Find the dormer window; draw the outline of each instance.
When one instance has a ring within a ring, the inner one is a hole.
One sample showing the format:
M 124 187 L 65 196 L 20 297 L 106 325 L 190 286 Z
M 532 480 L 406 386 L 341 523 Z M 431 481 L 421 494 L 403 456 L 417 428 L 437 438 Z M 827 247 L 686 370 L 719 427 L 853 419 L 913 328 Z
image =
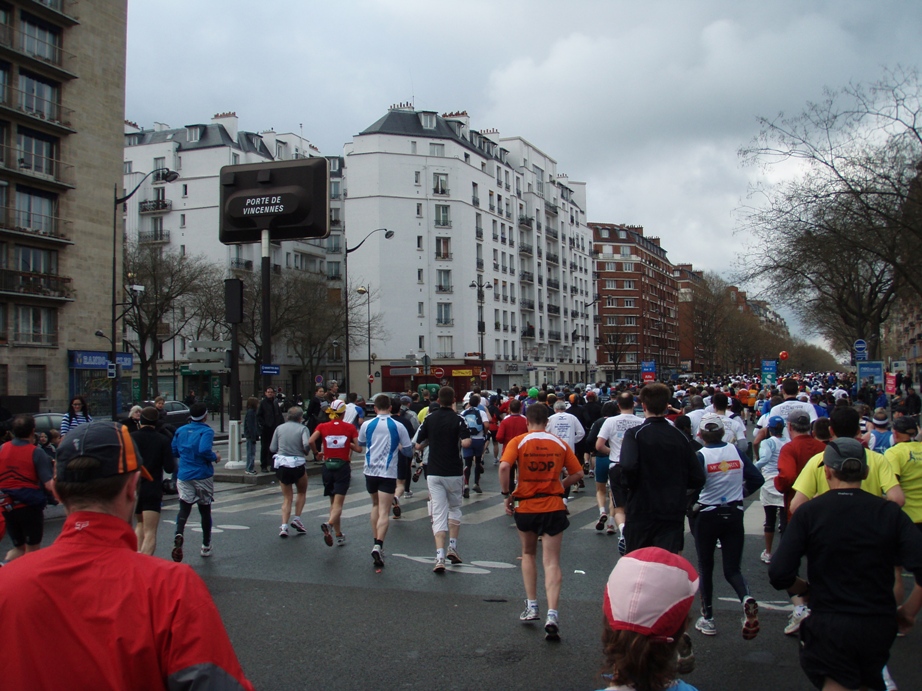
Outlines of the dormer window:
M 421 113 L 420 116 L 422 125 L 424 129 L 435 129 L 436 125 L 436 117 L 435 113 Z
M 196 126 L 186 127 L 187 139 L 188 142 L 196 142 L 200 140 L 200 128 Z

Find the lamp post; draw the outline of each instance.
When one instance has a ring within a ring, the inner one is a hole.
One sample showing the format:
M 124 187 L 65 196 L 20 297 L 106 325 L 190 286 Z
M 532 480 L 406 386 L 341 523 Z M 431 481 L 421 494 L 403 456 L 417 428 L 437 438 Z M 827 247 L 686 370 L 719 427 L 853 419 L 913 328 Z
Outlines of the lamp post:
M 371 402 L 372 388 L 372 363 L 371 340 L 371 325 L 370 304 L 371 296 L 370 287 L 360 286 L 355 291 L 361 295 L 366 295 L 367 315 L 367 337 L 368 359 L 368 397 L 367 402 Z
M 587 335 L 585 336 L 587 344 L 585 355 L 585 368 L 584 383 L 588 388 L 589 384 L 589 358 L 588 354 L 589 350 L 588 346 L 589 342 L 588 330 L 588 320 L 589 308 L 599 302 L 602 294 L 596 293 L 594 300 L 585 305 L 587 316 Z
M 117 360 L 116 332 L 118 319 L 117 310 L 118 303 L 117 282 L 118 230 L 118 208 L 138 191 L 147 178 L 160 172 L 162 181 L 171 183 L 179 178 L 179 174 L 167 168 L 162 167 L 155 169 L 144 175 L 131 192 L 119 198 L 118 192 L 119 188 L 118 184 L 114 185 L 112 265 L 111 286 L 112 297 L 111 312 L 111 361 L 115 366 L 116 375 L 112 382 L 111 399 L 112 410 L 111 415 L 113 422 L 118 420 L 118 390 L 120 381 Z
M 349 329 L 349 291 L 350 289 L 348 281 L 348 255 L 358 250 L 370 236 L 379 231 L 384 231 L 386 240 L 394 237 L 394 231 L 383 228 L 378 228 L 371 231 L 354 247 L 350 248 L 344 234 L 344 269 L 343 273 L 344 287 L 345 335 L 345 367 L 343 381 L 343 388 L 348 395 L 349 390 L 350 352 Z
M 483 282 L 483 277 L 478 274 L 475 281 L 472 281 L 469 287 L 477 290 L 478 315 L 479 351 L 481 367 L 481 372 L 485 372 L 484 361 L 484 349 L 485 323 L 483 311 L 485 298 L 484 291 L 492 289 L 492 284 Z

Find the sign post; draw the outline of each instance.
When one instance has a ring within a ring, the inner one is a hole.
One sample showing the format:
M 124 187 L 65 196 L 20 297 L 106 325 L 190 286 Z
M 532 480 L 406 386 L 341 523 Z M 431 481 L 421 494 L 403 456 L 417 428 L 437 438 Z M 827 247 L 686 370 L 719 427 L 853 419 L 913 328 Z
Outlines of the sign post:
M 868 357 L 867 348 L 867 342 L 863 339 L 858 339 L 854 342 L 853 346 L 856 363 L 860 361 L 867 361 Z
M 642 373 L 642 382 L 651 382 L 656 380 L 656 361 L 642 361 L 641 365 Z
M 761 374 L 762 384 L 773 386 L 777 383 L 777 360 L 762 360 Z

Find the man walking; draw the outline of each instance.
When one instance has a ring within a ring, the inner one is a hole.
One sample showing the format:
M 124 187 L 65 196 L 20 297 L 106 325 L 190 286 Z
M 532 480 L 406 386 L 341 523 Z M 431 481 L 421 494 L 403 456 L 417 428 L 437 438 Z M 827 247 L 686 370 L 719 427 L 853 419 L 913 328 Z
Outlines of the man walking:
M 173 549 L 171 554 L 172 560 L 180 563 L 183 559 L 184 529 L 193 505 L 197 504 L 201 519 L 203 538 L 200 555 L 205 558 L 212 556 L 211 534 L 212 530 L 211 505 L 214 497 L 213 464 L 221 462 L 221 456 L 213 451 L 214 430 L 206 423 L 207 407 L 201 403 L 195 403 L 190 410 L 190 422 L 180 427 L 174 435 L 171 446 L 172 454 L 179 459 L 177 478 L 180 508 L 177 518 Z
M 3 512 L 7 529 L 14 548 L 6 556 L 7 562 L 40 548 L 43 536 L 44 508 L 47 503 L 46 491 L 51 493 L 53 470 L 51 460 L 43 450 L 33 443 L 35 424 L 33 416 L 26 414 L 14 417 L 12 425 L 13 440 L 0 446 L 0 508 Z
M 300 518 L 305 502 L 308 483 L 305 468 L 305 453 L 310 447 L 310 433 L 303 423 L 303 411 L 300 407 L 294 406 L 288 410 L 287 421 L 276 428 L 271 439 L 270 450 L 273 454 L 274 465 L 283 495 L 281 511 L 282 519 L 279 534 L 279 538 L 287 538 L 293 498 L 293 484 L 297 487 L 295 514 L 291 520 L 291 526 L 300 535 L 306 534 L 306 530 Z
M 384 541 L 389 525 L 390 508 L 396 491 L 397 475 L 397 457 L 400 450 L 408 453 L 412 451 L 412 444 L 405 427 L 391 418 L 391 399 L 385 394 L 379 394 L 374 401 L 375 417 L 363 423 L 359 432 L 358 443 L 365 448 L 365 461 L 364 472 L 367 491 L 372 499 L 370 519 L 374 542 L 371 554 L 375 565 L 379 569 L 384 566 Z
M 272 439 L 276 428 L 283 423 L 283 416 L 276 399 L 276 393 L 274 387 L 266 387 L 264 398 L 260 401 L 257 413 L 257 421 L 260 429 L 261 449 L 260 461 L 262 473 L 267 473 L 271 471 L 272 466 L 272 453 L 270 449 Z
M 427 482 L 430 498 L 430 512 L 436 547 L 436 559 L 433 571 L 438 574 L 444 573 L 446 568 L 446 557 L 453 565 L 463 562 L 456 549 L 460 530 L 464 464 L 461 455 L 461 449 L 471 446 L 470 432 L 466 423 L 454 410 L 454 389 L 442 386 L 438 394 L 439 407 L 426 417 L 417 434 L 416 450 L 421 452 L 425 447 L 429 447 Z

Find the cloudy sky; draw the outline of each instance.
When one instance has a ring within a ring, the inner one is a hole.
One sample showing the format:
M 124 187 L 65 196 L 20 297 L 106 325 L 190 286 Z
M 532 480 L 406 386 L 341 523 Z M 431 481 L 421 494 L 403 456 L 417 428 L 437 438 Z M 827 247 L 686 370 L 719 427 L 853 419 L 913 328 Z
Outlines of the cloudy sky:
M 207 121 L 215 112 L 236 111 L 242 129 L 302 132 L 326 154 L 340 153 L 344 142 L 382 116 L 390 104 L 410 100 L 420 109 L 469 112 L 474 129 L 498 128 L 503 135 L 522 135 L 558 160 L 558 171 L 588 183 L 588 220 L 643 225 L 647 235 L 660 235 L 671 260 L 725 273 L 736 265 L 745 239 L 737 232 L 737 211 L 758 171 L 741 166 L 736 152 L 757 133 L 756 117 L 799 112 L 807 101 L 821 99 L 823 87 L 878 79 L 886 66 L 922 66 L 922 3 L 908 0 L 774 0 L 765 3 L 742 0 L 461 0 L 453 3 L 428 0 L 247 0 L 131 0 L 129 10 L 126 118 L 150 128 L 156 120 L 175 126 Z

